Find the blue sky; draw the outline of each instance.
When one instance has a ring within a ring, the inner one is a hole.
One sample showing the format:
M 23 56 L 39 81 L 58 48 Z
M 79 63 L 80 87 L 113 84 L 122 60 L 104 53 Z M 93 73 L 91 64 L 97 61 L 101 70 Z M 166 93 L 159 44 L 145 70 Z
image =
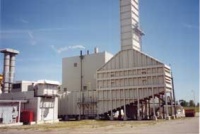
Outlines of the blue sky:
M 20 54 L 17 56 L 16 69 L 16 75 L 15 80 L 29 80 L 48 79 L 62 81 L 62 58 L 64 57 L 78 55 L 81 49 L 85 52 L 89 50 L 93 52 L 94 47 L 99 47 L 100 51 L 107 51 L 116 54 L 120 49 L 120 34 L 119 11 L 119 0 L 0 0 L 1 2 L 0 48 L 13 48 L 19 50 Z M 140 18 L 141 26 L 146 35 L 143 37 L 142 46 L 144 52 L 167 64 L 171 64 L 172 69 L 174 76 L 176 94 L 178 99 L 193 99 L 192 89 L 194 91 L 197 99 L 199 95 L 199 27 L 199 11 L 198 7 L 199 5 L 198 0 L 140 0 Z M 4 56 L 0 55 L 0 65 L 2 65 L 3 57 Z M 0 66 L 0 71 L 3 71 L 2 66 Z

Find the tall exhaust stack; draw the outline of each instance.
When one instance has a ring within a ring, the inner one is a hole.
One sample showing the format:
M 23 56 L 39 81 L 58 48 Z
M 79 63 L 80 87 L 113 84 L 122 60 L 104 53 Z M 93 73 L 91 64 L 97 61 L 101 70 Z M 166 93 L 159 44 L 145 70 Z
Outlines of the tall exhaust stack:
M 11 49 L 2 49 L 4 50 L 0 50 L 1 53 L 4 53 L 4 62 L 3 77 L 3 93 L 9 93 L 11 91 L 14 78 L 15 68 L 15 57 L 18 53 L 19 55 L 19 51 Z
M 121 50 L 134 49 L 138 50 L 139 52 L 141 49 L 141 38 L 144 33 L 140 30 L 139 26 L 139 10 L 138 1 L 140 0 L 120 0 L 120 16 L 121 34 Z

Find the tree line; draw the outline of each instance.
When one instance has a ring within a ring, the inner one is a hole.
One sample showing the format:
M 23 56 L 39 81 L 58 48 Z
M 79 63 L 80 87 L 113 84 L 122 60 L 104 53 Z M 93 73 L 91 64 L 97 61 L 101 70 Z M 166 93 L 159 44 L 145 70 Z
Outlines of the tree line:
M 179 104 L 184 107 L 195 107 L 195 105 L 194 101 L 192 100 L 187 101 L 182 99 L 183 100 L 179 100 Z M 198 108 L 199 104 L 199 101 L 196 105 Z

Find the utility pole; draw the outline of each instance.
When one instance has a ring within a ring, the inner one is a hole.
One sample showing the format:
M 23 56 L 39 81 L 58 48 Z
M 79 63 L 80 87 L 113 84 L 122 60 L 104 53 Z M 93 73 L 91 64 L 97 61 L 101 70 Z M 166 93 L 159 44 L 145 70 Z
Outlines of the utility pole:
M 171 68 L 171 74 L 172 88 L 173 93 L 174 107 L 174 111 L 175 117 L 177 113 L 176 108 L 176 100 L 174 86 L 174 82 L 172 70 Z M 171 65 L 170 64 L 170 66 L 171 66 Z
M 194 105 L 196 108 L 195 99 L 195 93 L 193 89 L 192 91 L 193 93 Z

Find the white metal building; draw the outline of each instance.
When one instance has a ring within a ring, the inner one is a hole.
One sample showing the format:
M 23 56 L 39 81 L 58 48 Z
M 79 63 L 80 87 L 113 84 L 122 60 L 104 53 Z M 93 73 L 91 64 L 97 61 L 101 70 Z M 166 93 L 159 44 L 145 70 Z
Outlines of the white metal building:
M 157 112 L 160 107 L 164 108 L 162 115 L 166 118 L 169 118 L 169 111 L 168 104 L 173 104 L 172 89 L 172 84 L 170 67 L 159 61 L 141 52 L 141 38 L 144 33 L 140 30 L 139 19 L 139 5 L 138 0 L 120 0 L 121 43 L 121 51 L 116 54 L 113 58 L 97 71 L 97 86 L 96 88 L 98 92 L 98 115 L 105 117 L 107 116 L 111 119 L 113 119 L 113 112 L 124 110 L 124 120 L 127 120 L 127 118 L 136 119 L 157 119 Z M 156 107 L 155 97 L 157 97 L 159 101 L 158 105 L 160 106 Z M 167 96 L 170 95 L 170 99 L 168 101 Z M 150 106 L 150 101 L 153 105 L 153 107 Z M 173 117 L 174 116 L 174 112 L 171 112 Z M 173 111 L 175 107 L 171 107 Z
M 37 124 L 49 122 L 58 122 L 58 86 L 60 86 L 59 82 L 46 80 L 41 80 L 36 82 L 28 81 L 19 81 L 14 83 L 13 86 L 12 90 L 8 93 L 4 93 L 0 94 L 0 115 L 2 115 L 2 120 L 5 120 L 1 123 L 10 123 L 19 122 L 20 117 L 20 113 L 23 111 L 32 111 L 34 115 L 33 122 L 37 123 Z M 8 117 L 8 115 L 13 115 L 13 110 L 14 109 L 15 109 L 15 113 L 14 114 L 18 114 L 17 115 Z M 15 119 L 17 118 L 18 120 Z
M 59 105 L 59 113 L 60 117 L 65 118 L 71 117 L 78 118 L 78 116 L 89 117 L 87 116 L 92 116 L 96 115 L 97 111 L 96 110 L 96 104 L 97 100 L 96 95 L 96 72 L 97 70 L 111 59 L 113 55 L 107 52 L 98 52 L 97 48 L 96 47 L 94 53 L 89 54 L 89 52 L 86 53 L 88 54 L 83 55 L 81 51 L 80 56 L 71 57 L 63 58 L 62 67 L 62 88 L 64 93 L 60 96 Z
M 156 117 L 156 112 L 154 108 L 153 113 L 147 109 L 147 105 L 151 98 L 157 97 L 164 101 L 160 96 L 167 93 L 171 93 L 172 86 L 171 85 L 171 77 L 170 68 L 162 63 L 141 52 L 134 49 L 121 50 L 118 54 L 117 54 L 107 63 L 97 71 L 97 80 L 98 102 L 98 114 L 104 114 L 108 112 L 112 115 L 112 113 L 123 108 L 125 113 L 127 109 L 129 109 L 129 114 L 132 108 L 128 108 L 136 103 L 138 111 L 144 104 L 145 110 L 146 111 L 141 113 L 146 117 L 152 114 Z M 138 114 L 137 117 L 140 118 L 140 113 L 141 112 L 137 111 Z
M 90 54 L 88 53 L 84 55 L 82 54 L 79 56 L 69 57 L 63 58 L 62 65 L 62 86 L 65 90 L 70 91 L 80 91 L 81 85 L 82 84 L 83 89 L 92 90 L 96 90 L 96 78 L 95 74 L 97 70 L 111 59 L 113 55 L 107 52 L 99 52 L 96 50 L 95 52 Z
M 81 118 L 86 112 L 85 110 L 93 109 L 97 111 L 96 115 L 100 118 L 106 118 L 112 120 L 115 113 L 118 112 L 120 119 L 122 115 L 121 111 L 123 111 L 123 120 L 132 119 L 156 119 L 159 117 L 169 119 L 169 112 L 172 117 L 175 115 L 173 103 L 174 103 L 171 73 L 170 67 L 141 51 L 141 38 L 144 33 L 140 30 L 139 19 L 139 0 L 120 0 L 120 16 L 121 38 L 121 50 L 114 56 L 110 55 L 106 56 L 106 53 L 103 53 L 103 57 L 97 54 L 83 56 L 83 55 L 63 59 L 63 80 L 62 82 L 65 93 L 60 98 L 60 105 L 59 103 L 60 110 L 59 115 L 71 115 L 73 114 Z

